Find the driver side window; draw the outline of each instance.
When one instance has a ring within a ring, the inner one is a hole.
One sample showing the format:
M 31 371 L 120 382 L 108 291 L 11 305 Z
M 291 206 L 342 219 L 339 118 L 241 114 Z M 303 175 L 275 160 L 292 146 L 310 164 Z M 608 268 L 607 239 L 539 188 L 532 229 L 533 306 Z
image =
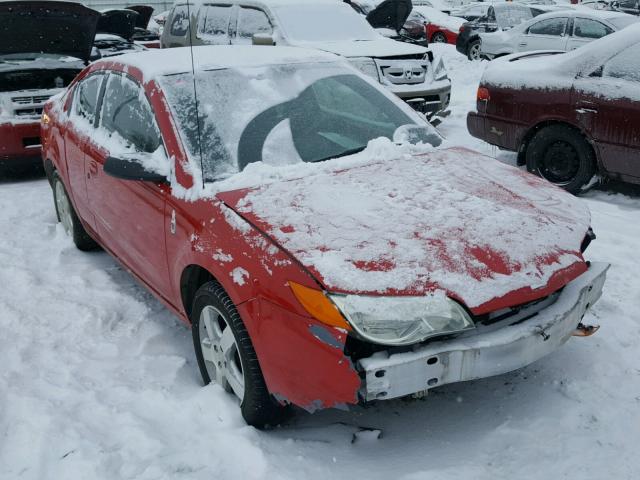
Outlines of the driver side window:
M 161 145 L 160 133 L 154 118 L 153 112 L 141 88 L 133 81 L 121 74 L 111 73 L 107 80 L 101 114 L 101 127 L 105 129 L 114 140 L 122 142 L 126 147 L 139 152 L 154 153 Z
M 533 35 L 537 35 L 560 36 L 564 35 L 567 22 L 569 18 L 553 18 L 549 19 L 543 20 L 529 27 L 528 34 Z

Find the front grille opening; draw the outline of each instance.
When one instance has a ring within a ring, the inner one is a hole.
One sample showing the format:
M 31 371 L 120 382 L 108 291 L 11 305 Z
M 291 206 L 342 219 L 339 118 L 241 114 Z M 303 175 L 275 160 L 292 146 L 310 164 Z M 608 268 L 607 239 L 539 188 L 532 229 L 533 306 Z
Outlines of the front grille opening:
M 23 147 L 27 148 L 30 147 L 36 147 L 41 145 L 40 137 L 26 137 L 22 139 Z
M 43 107 L 41 105 L 40 107 L 36 107 L 20 109 L 15 110 L 15 115 L 19 117 L 40 117 L 43 111 Z

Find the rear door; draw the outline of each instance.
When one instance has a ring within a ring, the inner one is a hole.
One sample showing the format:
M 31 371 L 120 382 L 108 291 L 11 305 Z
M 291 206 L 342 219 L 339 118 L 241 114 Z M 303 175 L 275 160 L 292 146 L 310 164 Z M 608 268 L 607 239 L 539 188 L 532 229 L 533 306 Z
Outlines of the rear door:
M 234 35 L 230 41 L 234 44 L 252 44 L 252 37 L 256 34 L 273 35 L 273 27 L 269 18 L 265 12 L 259 8 L 244 6 L 240 6 L 238 10 L 237 25 Z
M 232 5 L 220 3 L 221 4 L 211 4 L 201 7 L 198 18 L 198 37 L 199 43 L 210 45 L 229 45 L 231 42 L 231 38 L 235 33 L 235 29 L 236 9 Z
M 593 19 L 579 17 L 575 17 L 573 21 L 573 28 L 571 34 L 568 39 L 566 51 L 573 50 L 609 34 L 613 33 L 613 29 L 601 22 Z
M 102 87 L 102 83 L 105 76 L 102 72 L 97 72 L 86 77 L 78 83 L 74 90 L 74 96 L 71 108 L 70 119 L 64 132 L 65 156 L 66 160 L 70 192 L 78 215 L 94 229 L 94 220 L 89 208 L 86 185 L 86 177 L 84 157 L 84 151 L 88 142 L 94 131 L 97 113 L 99 95 Z
M 640 129 L 638 125 L 640 118 L 640 57 L 637 51 L 637 44 L 621 52 L 606 62 L 601 69 L 588 77 L 580 77 L 576 80 L 574 92 L 576 112 L 583 127 L 595 141 L 604 167 L 610 173 L 640 179 Z
M 117 179 L 104 173 L 104 164 L 107 156 L 121 156 L 124 152 L 135 158 L 149 158 L 153 154 L 155 160 L 168 162 L 153 112 L 142 88 L 132 79 L 124 74 L 110 73 L 106 81 L 99 122 L 95 140 L 88 143 L 85 159 L 87 166 L 87 192 L 91 209 L 95 217 L 96 229 L 104 245 L 124 263 L 129 269 L 163 297 L 169 298 L 170 292 L 164 233 L 166 197 L 169 193 L 169 185 Z
M 567 26 L 569 22 L 568 17 L 557 17 L 544 19 L 530 25 L 518 38 L 517 51 L 546 50 L 550 49 L 555 50 L 565 50 L 567 45 Z

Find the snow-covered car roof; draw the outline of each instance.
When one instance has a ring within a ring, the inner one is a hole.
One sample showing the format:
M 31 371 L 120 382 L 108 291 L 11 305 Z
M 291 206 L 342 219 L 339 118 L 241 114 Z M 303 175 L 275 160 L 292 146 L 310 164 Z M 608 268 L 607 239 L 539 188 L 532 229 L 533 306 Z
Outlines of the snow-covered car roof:
M 573 81 L 576 75 L 588 73 L 596 69 L 617 53 L 633 45 L 640 44 L 640 22 L 601 38 L 570 52 L 551 54 L 547 52 L 530 52 L 505 56 L 493 61 L 487 68 L 483 76 L 483 83 L 519 88 L 525 86 L 531 88 L 547 88 L 555 86 L 560 87 Z
M 193 57 L 195 70 L 205 70 L 250 67 L 282 64 L 301 63 L 334 62 L 344 61 L 341 57 L 316 50 L 293 47 L 266 47 L 221 45 L 223 46 L 199 46 L 193 48 Z M 151 79 L 159 76 L 183 73 L 191 71 L 191 52 L 189 47 L 166 49 L 151 49 L 147 51 L 119 56 L 116 61 L 123 65 L 140 69 L 146 79 Z M 96 61 L 99 66 L 102 61 Z
M 301 4 L 335 4 L 340 2 L 336 0 L 305 0 L 302 2 L 299 0 L 225 0 L 223 4 L 235 4 L 252 5 L 264 7 L 278 7 L 295 5 L 298 6 Z M 208 3 L 213 3 L 209 0 L 188 0 L 188 4 L 196 6 Z M 183 5 L 187 4 L 187 0 L 179 0 L 174 3 L 177 5 Z

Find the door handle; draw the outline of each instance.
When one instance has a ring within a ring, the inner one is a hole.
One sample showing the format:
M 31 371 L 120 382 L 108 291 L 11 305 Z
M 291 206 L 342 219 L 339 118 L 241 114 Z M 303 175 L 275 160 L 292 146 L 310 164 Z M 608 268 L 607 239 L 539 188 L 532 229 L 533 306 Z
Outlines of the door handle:
M 91 175 L 97 175 L 98 171 L 98 167 L 97 162 L 96 162 L 92 160 L 89 165 L 89 171 Z
M 593 108 L 589 108 L 579 107 L 581 108 L 577 108 L 576 111 L 577 113 L 581 114 L 594 113 L 592 114 L 598 113 L 598 110 Z

